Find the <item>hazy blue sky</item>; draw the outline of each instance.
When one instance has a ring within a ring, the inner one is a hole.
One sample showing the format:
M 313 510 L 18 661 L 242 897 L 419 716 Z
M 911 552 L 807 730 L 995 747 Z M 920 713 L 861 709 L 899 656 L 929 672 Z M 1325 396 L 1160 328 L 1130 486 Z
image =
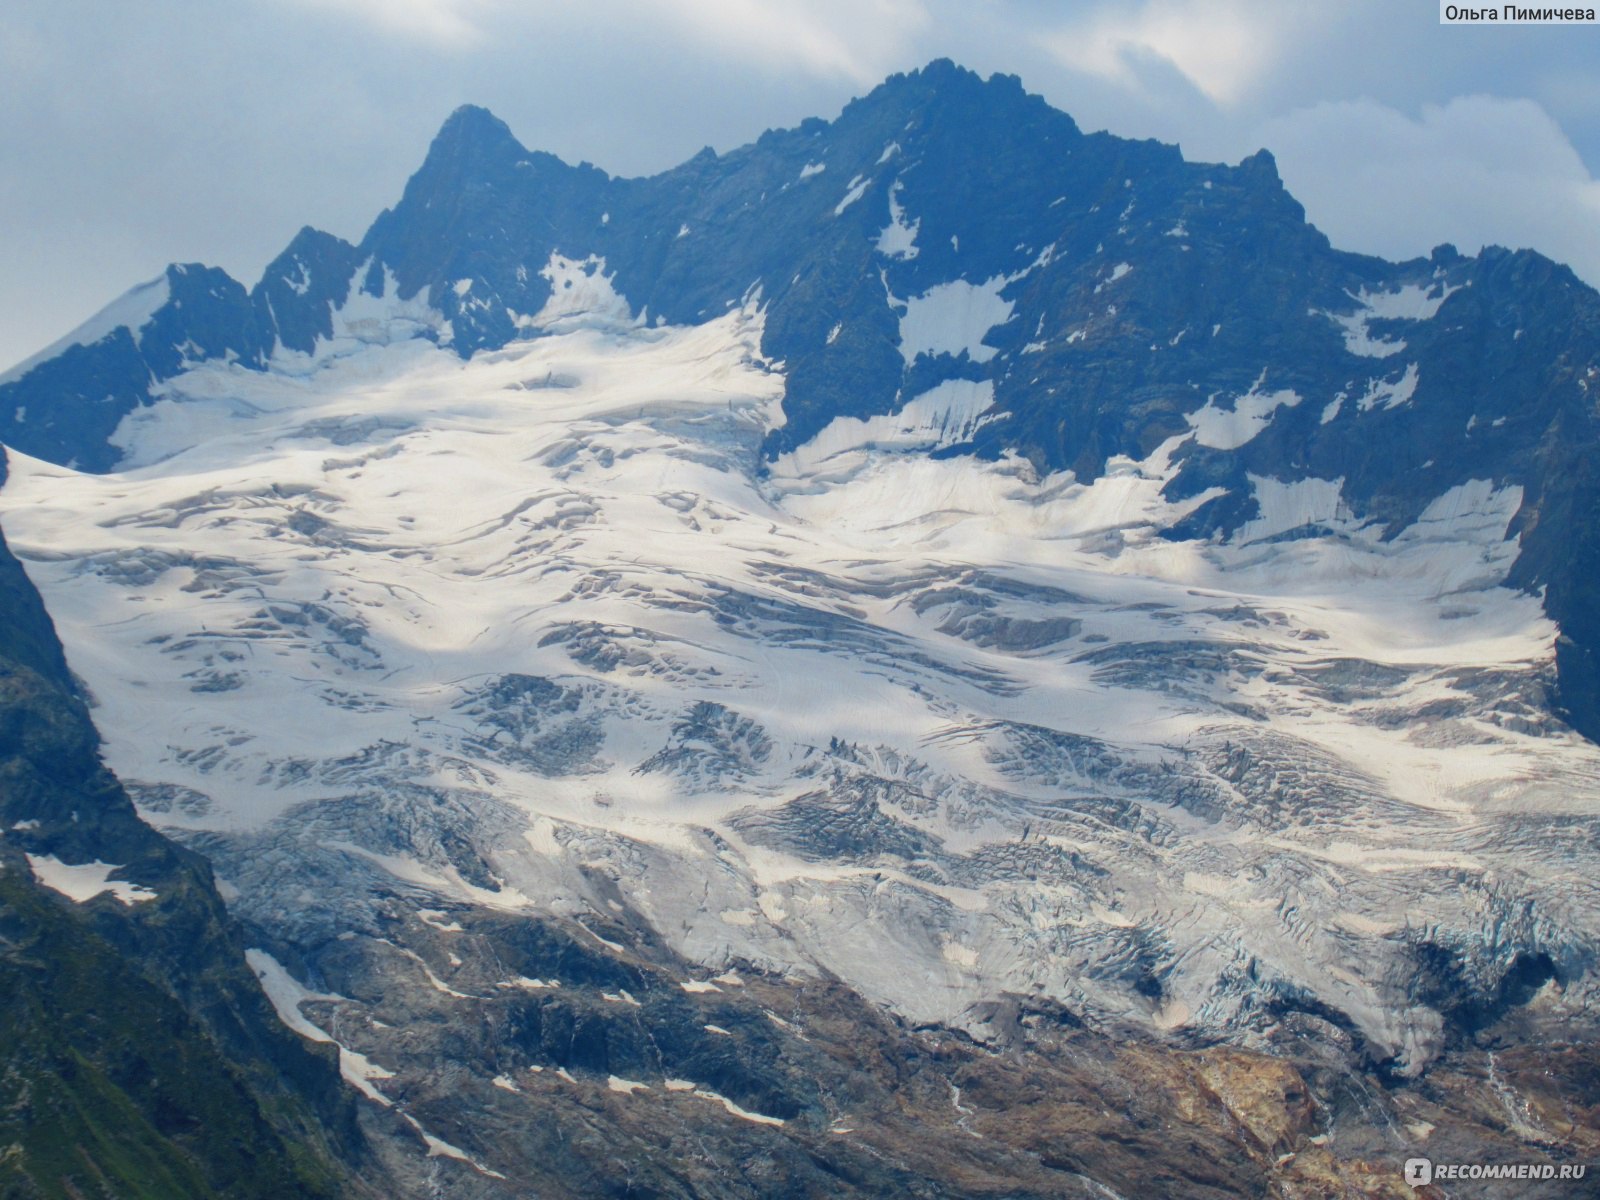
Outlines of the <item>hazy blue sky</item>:
M 6 0 L 0 29 L 0 367 L 24 357 L 171 260 L 217 263 L 249 284 L 303 223 L 354 239 L 396 197 L 446 114 L 467 100 L 493 108 L 525 144 L 626 175 L 656 172 L 708 145 L 723 151 L 809 115 L 828 116 L 889 73 L 945 55 L 984 73 L 1011 72 L 1088 128 L 1179 142 L 1189 157 L 1235 161 L 1265 144 L 1312 220 L 1343 247 L 1404 258 L 1447 240 L 1471 252 L 1487 241 L 1538 248 L 1600 282 L 1600 27 L 1441 27 L 1433 0 L 639 0 L 144 0 Z

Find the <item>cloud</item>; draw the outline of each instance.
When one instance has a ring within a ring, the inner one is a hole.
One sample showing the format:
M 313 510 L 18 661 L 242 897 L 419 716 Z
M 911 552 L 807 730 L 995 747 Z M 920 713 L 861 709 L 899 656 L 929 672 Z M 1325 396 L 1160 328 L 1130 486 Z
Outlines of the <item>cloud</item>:
M 928 25 L 929 13 L 921 0 L 589 0 L 580 7 L 561 0 L 272 0 L 279 5 L 331 16 L 452 50 L 481 47 L 555 30 L 568 35 L 585 27 L 606 27 L 615 41 L 637 40 L 641 29 L 655 29 L 658 53 L 668 56 L 678 52 L 675 44 L 687 41 L 718 54 L 770 69 L 805 71 L 867 85 L 891 70 L 908 41 Z
M 1149 0 L 1136 8 L 1123 5 L 1101 7 L 1040 37 L 1041 44 L 1065 66 L 1135 90 L 1141 89 L 1147 59 L 1169 64 L 1214 104 L 1228 108 L 1239 103 L 1278 66 L 1286 43 L 1301 41 L 1328 19 L 1320 7 L 1259 0 Z
M 639 6 L 705 46 L 737 55 L 756 55 L 762 63 L 844 77 L 865 86 L 880 80 L 931 21 L 927 7 L 919 0 L 654 0 Z
M 464 48 L 479 44 L 486 38 L 482 19 L 500 5 L 496 0 L 276 0 L 281 4 L 352 20 L 364 26 L 451 48 Z
M 1588 282 L 1600 286 L 1600 187 L 1558 124 L 1535 101 L 1475 95 L 1423 106 L 1415 118 L 1370 99 L 1312 105 L 1260 125 L 1260 141 L 1274 150 L 1285 185 L 1306 207 L 1310 218 L 1341 247 L 1398 259 L 1426 253 L 1435 244 L 1449 240 L 1470 253 L 1489 243 L 1532 248 L 1569 265 Z

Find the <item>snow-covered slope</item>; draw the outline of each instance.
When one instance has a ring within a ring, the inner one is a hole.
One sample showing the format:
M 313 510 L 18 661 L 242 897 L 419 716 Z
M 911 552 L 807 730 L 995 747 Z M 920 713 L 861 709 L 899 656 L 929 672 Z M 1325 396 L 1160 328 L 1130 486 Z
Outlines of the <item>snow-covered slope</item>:
M 785 371 L 763 358 L 760 296 L 700 325 L 646 324 L 611 287 L 604 263 L 553 259 L 553 296 L 516 342 L 465 359 L 411 333 L 442 321 L 424 306 L 354 296 L 310 354 L 279 349 L 265 373 L 215 361 L 179 373 L 115 431 L 124 464 L 115 474 L 85 475 L 14 453 L 0 514 L 95 700 L 108 760 L 151 819 L 208 852 L 245 918 L 310 961 L 339 938 L 377 957 L 395 952 L 394 904 L 442 929 L 447 909 L 569 918 L 599 933 L 630 920 L 712 975 L 736 963 L 839 979 L 909 1018 L 994 1035 L 995 1000 L 1046 997 L 1097 1020 L 1196 1037 L 1266 1038 L 1285 1011 L 1315 1012 L 1406 1074 L 1426 1066 L 1454 1019 L 1427 964 L 1450 963 L 1452 986 L 1492 1010 L 1514 976 L 1551 1021 L 1589 1004 L 1599 915 L 1593 835 L 1600 753 L 1548 716 L 1555 632 L 1537 597 L 1501 586 L 1519 547 L 1508 531 L 1521 491 L 1486 479 L 1448 488 L 1398 532 L 1354 516 L 1337 480 L 1250 479 L 1260 514 L 1227 537 L 1163 537 L 1208 498 L 1164 496 L 1177 453 L 1212 430 L 1206 419 L 1088 482 L 1022 460 L 935 456 L 985 420 L 986 384 L 941 382 L 890 416 L 841 417 L 769 464 L 759 448 L 784 421 Z M 436 959 L 427 985 L 470 1000 Z

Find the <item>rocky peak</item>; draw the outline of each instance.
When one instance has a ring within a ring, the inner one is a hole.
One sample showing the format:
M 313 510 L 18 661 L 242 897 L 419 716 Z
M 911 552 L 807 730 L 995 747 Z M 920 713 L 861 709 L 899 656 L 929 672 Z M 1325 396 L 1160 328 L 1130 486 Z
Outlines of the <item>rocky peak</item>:
M 431 143 L 421 172 L 439 171 L 468 162 L 513 159 L 526 155 L 527 151 L 513 135 L 506 123 L 485 107 L 464 103 L 449 115 Z

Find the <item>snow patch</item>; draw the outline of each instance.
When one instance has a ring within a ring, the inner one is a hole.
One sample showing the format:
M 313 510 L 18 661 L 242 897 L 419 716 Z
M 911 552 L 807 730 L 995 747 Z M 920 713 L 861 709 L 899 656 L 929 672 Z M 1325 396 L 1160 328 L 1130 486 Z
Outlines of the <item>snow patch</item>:
M 889 190 L 888 201 L 891 222 L 881 231 L 877 241 L 877 249 L 880 254 L 904 261 L 914 259 L 920 251 L 915 243 L 920 224 L 920 219 L 907 223 L 905 219 L 906 214 L 898 199 L 903 185 L 897 179 Z
M 689 1080 L 677 1078 L 667 1078 L 663 1085 L 667 1092 L 677 1094 L 687 1094 L 719 1103 L 732 1115 L 746 1121 L 773 1126 L 781 1126 L 785 1123 L 783 1119 L 762 1115 L 745 1109 L 714 1090 Z
M 555 989 L 561 986 L 559 981 L 553 979 L 548 981 L 519 976 L 511 980 L 498 982 L 496 986 L 501 989 L 514 988 L 525 990 L 540 990 Z
M 1354 516 L 1342 498 L 1343 478 L 1330 480 L 1311 478 L 1289 482 L 1253 475 L 1248 476 L 1259 511 L 1258 517 L 1242 526 L 1235 535 L 1235 542 L 1245 545 L 1291 531 L 1310 528 L 1341 528 L 1353 533 Z
M 627 301 L 614 287 L 614 275 L 606 274 L 606 262 L 603 257 L 591 255 L 583 259 L 570 259 L 554 251 L 540 274 L 550 282 L 552 293 L 538 313 L 531 317 L 519 317 L 516 322 L 520 328 L 545 334 L 569 332 L 577 329 L 631 327 L 639 323 Z
M 1200 410 L 1185 415 L 1185 419 L 1194 431 L 1198 443 L 1212 448 L 1229 450 L 1236 449 L 1250 442 L 1266 428 L 1279 408 L 1298 406 L 1302 398 L 1290 388 L 1263 394 L 1259 389 L 1266 378 L 1264 371 L 1248 393 L 1235 399 L 1231 410 L 1217 407 L 1215 393 Z
M 481 1174 L 487 1177 L 504 1180 L 506 1176 L 485 1166 L 458 1147 L 441 1139 L 427 1131 L 416 1118 L 402 1111 L 401 1115 L 424 1142 L 429 1158 L 447 1158 L 465 1163 Z
M 999 292 L 1014 278 L 1000 274 L 979 285 L 960 280 L 934 286 L 923 295 L 904 302 L 905 310 L 899 320 L 900 350 L 908 366 L 920 355 L 959 354 L 965 352 L 975 363 L 987 363 L 999 352 L 984 344 L 983 339 L 993 329 L 1011 320 L 1015 303 L 1002 297 Z
M 417 909 L 417 917 L 424 923 L 443 932 L 454 933 L 464 932 L 463 928 L 458 922 L 448 919 L 448 914 L 440 910 L 426 909 Z
M 1347 293 L 1359 305 L 1355 312 L 1348 314 L 1312 311 L 1314 315 L 1326 316 L 1342 328 L 1347 351 L 1354 355 L 1379 358 L 1389 357 L 1406 349 L 1405 341 L 1372 336 L 1367 327 L 1373 320 L 1401 320 L 1416 321 L 1431 320 L 1445 300 L 1459 288 L 1438 284 L 1426 285 L 1408 284 L 1390 292 L 1369 292 L 1363 287 L 1359 293 Z
M 331 313 L 332 337 L 320 336 L 309 354 L 278 345 L 274 348 L 271 360 L 274 370 L 288 376 L 311 376 L 336 360 L 349 358 L 371 347 L 403 344 L 420 338 L 447 345 L 453 337 L 452 325 L 431 301 L 431 289 L 419 292 L 408 299 L 400 299 L 398 282 L 386 265 L 382 270 L 382 287 L 376 296 L 366 291 L 363 285 L 374 265 L 371 257 L 358 266 L 349 280 L 346 301 Z M 128 434 L 127 419 L 110 441 L 117 446 Z M 170 380 L 161 390 L 166 395 L 183 385 Z M 127 467 L 146 460 L 125 455 L 121 465 Z
M 860 199 L 865 194 L 870 182 L 866 177 L 858 176 L 851 180 L 845 195 L 835 207 L 833 211 L 836 217 Z
M 1132 269 L 1131 264 L 1124 262 L 1118 262 L 1101 282 L 1096 284 L 1094 291 L 1098 295 L 1103 288 L 1117 282 L 1130 273 Z
M 987 413 L 995 401 L 993 381 L 948 380 L 910 401 L 899 412 L 866 418 L 836 417 L 813 438 L 773 464 L 774 474 L 781 477 L 805 477 L 833 463 L 839 456 L 868 451 L 928 451 L 970 442 L 979 429 L 1004 415 Z
M 1380 406 L 1386 410 L 1395 408 L 1410 402 L 1415 392 L 1419 377 L 1419 365 L 1414 362 L 1408 365 L 1399 379 L 1392 381 L 1377 379 L 1369 381 L 1367 391 L 1357 400 L 1357 407 L 1363 413 Z
M 1390 292 L 1370 293 L 1365 288 L 1355 297 L 1374 319 L 1399 319 L 1415 321 L 1431 320 L 1448 297 L 1461 289 L 1461 285 L 1447 286 L 1441 284 L 1423 285 L 1409 284 Z
M 26 856 L 36 881 L 78 903 L 84 903 L 108 891 L 126 907 L 157 898 L 156 892 L 142 886 L 109 878 L 112 873 L 124 869 L 119 865 L 96 861 L 74 865 L 63 863 L 53 855 L 35 855 L 29 852 Z
M 726 1097 L 708 1088 L 696 1087 L 692 1095 L 720 1103 L 728 1113 L 736 1118 L 754 1123 L 778 1127 L 785 1125 L 783 1119 L 760 1114 L 745 1109 Z
M 363 1054 L 349 1050 L 301 1014 L 299 1005 L 307 1001 L 345 1001 L 345 997 L 332 994 L 312 992 L 296 981 L 274 957 L 265 951 L 253 948 L 246 950 L 245 957 L 281 1021 L 291 1030 L 312 1041 L 330 1043 L 339 1049 L 341 1076 L 366 1097 L 385 1107 L 393 1107 L 393 1102 L 373 1084 L 372 1080 L 392 1078 L 395 1073 L 369 1061 Z

